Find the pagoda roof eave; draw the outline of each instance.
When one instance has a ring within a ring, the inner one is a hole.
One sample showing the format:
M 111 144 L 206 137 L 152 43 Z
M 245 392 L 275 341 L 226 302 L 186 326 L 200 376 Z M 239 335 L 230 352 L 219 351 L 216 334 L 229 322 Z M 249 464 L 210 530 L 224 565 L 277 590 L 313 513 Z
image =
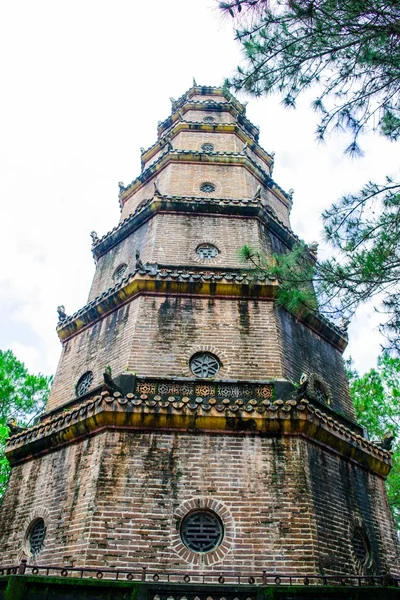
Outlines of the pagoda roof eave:
M 229 112 L 257 143 L 259 138 L 259 128 L 252 123 L 240 112 L 229 102 L 224 103 L 209 101 L 189 101 L 183 105 L 181 110 L 175 111 L 166 119 L 158 124 L 157 132 L 159 137 L 164 136 L 176 121 L 182 120 L 183 114 L 191 110 L 199 110 L 216 112 Z
M 219 86 L 201 86 L 195 85 L 177 99 L 172 102 L 172 110 L 175 111 L 182 107 L 188 99 L 197 95 L 218 96 L 222 96 L 232 103 L 238 112 L 245 114 L 246 110 L 246 106 L 237 99 L 230 91 L 223 87 Z
M 306 399 L 266 400 L 241 406 L 230 400 L 225 404 L 212 404 L 205 398 L 198 402 L 185 403 L 175 399 L 159 397 L 157 401 L 144 394 L 103 391 L 69 410 L 60 412 L 46 421 L 9 438 L 6 445 L 6 457 L 14 465 L 49 452 L 54 448 L 67 445 L 108 429 L 128 431 L 164 431 L 187 432 L 196 422 L 196 430 L 225 434 L 240 435 L 253 434 L 272 436 L 300 436 L 337 454 L 371 472 L 385 478 L 389 472 L 392 464 L 392 455 L 347 427 L 329 414 Z
M 172 162 L 179 162 L 196 163 L 201 162 L 210 164 L 223 165 L 229 164 L 245 166 L 257 179 L 261 184 L 270 189 L 279 200 L 290 210 L 292 205 L 292 197 L 287 193 L 253 160 L 246 154 L 242 152 L 226 152 L 222 153 L 208 152 L 203 152 L 191 150 L 170 150 L 165 153 L 126 187 L 121 192 L 119 198 L 121 209 L 132 194 L 155 176 L 168 164 Z
M 243 142 L 248 144 L 249 148 L 270 167 L 274 162 L 273 156 L 260 146 L 259 142 L 254 142 L 253 138 L 237 123 L 217 123 L 213 124 L 201 122 L 176 121 L 171 128 L 168 137 L 159 139 L 140 156 L 143 163 L 147 162 L 165 146 L 168 140 L 172 140 L 178 134 L 185 131 L 199 131 L 203 133 L 235 133 Z
M 273 210 L 258 198 L 242 199 L 187 196 L 161 195 L 155 194 L 151 198 L 143 200 L 133 212 L 114 228 L 92 245 L 92 253 L 96 260 L 134 231 L 150 218 L 159 212 L 172 212 L 176 213 L 185 212 L 204 214 L 232 215 L 247 218 L 257 218 L 265 224 L 290 248 L 296 243 L 300 243 L 300 239 L 294 234 L 292 230 L 279 220 Z

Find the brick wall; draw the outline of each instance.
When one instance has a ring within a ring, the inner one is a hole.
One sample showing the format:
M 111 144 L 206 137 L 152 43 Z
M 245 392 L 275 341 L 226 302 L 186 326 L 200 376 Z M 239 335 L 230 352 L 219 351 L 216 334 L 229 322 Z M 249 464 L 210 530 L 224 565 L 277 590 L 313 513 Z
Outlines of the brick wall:
M 204 193 L 200 191 L 200 185 L 204 182 L 212 182 L 216 187 L 216 191 L 207 195 L 211 197 L 230 198 L 253 198 L 260 184 L 260 182 L 245 167 L 241 166 L 207 164 L 198 163 L 194 164 L 184 163 L 169 163 L 155 177 L 161 194 L 202 197 Z M 121 216 L 121 221 L 132 213 L 141 201 L 153 197 L 154 193 L 154 184 L 152 179 L 135 192 L 125 202 Z M 276 213 L 278 218 L 288 225 L 289 221 L 288 209 L 286 205 L 275 196 L 271 191 L 262 189 L 262 194 L 266 204 L 271 206 Z
M 139 249 L 142 262 L 176 265 L 203 265 L 205 269 L 210 265 L 226 268 L 243 268 L 243 264 L 238 258 L 238 250 L 246 244 L 258 247 L 266 247 L 266 239 L 256 219 L 236 218 L 225 216 L 198 216 L 179 214 L 159 213 L 104 255 L 99 258 L 89 296 L 88 302 L 115 284 L 113 275 L 120 264 L 126 264 L 128 268 L 127 272 L 131 272 L 135 267 L 135 251 Z M 211 243 L 219 249 L 218 257 L 209 260 L 200 258 L 195 251 L 200 243 Z
M 250 571 L 327 573 L 356 572 L 351 560 L 351 525 L 357 515 L 365 522 L 371 541 L 377 570 L 396 570 L 394 535 L 381 483 L 374 477 L 300 438 L 176 433 L 143 433 L 108 431 L 14 468 L 7 497 L 1 509 L 3 561 L 15 562 L 21 555 L 21 544 L 31 516 L 39 506 L 46 515 L 47 535 L 45 548 L 36 560 L 42 564 L 67 564 L 129 568 L 142 565 L 158 570 L 165 568 L 177 570 L 193 569 Z M 181 517 L 195 506 L 212 509 L 220 515 L 226 529 L 224 542 L 219 551 L 201 556 L 181 547 L 179 531 Z M 367 505 L 384 507 L 381 511 L 370 510 Z
M 187 150 L 202 151 L 203 144 L 208 143 L 213 144 L 214 148 L 214 152 L 241 152 L 245 144 L 239 137 L 232 133 L 211 133 L 201 132 L 200 136 L 198 132 L 188 131 L 182 131 L 173 137 L 171 141 L 174 149 L 183 150 Z M 264 170 L 269 174 L 269 166 L 262 160 L 249 148 L 246 148 L 246 154 Z M 165 146 L 147 161 L 144 168 L 146 169 L 166 152 Z
M 354 408 L 350 397 L 347 378 L 345 372 L 341 353 L 308 327 L 304 325 L 292 315 L 281 309 L 277 309 L 278 338 L 281 342 L 283 370 L 286 378 L 299 383 L 302 372 L 318 374 L 326 382 L 331 398 L 331 405 L 334 410 L 342 412 L 347 416 L 354 419 Z
M 85 372 L 92 371 L 94 376 L 93 381 L 93 386 L 101 384 L 103 380 L 103 373 L 106 366 L 111 366 L 112 372 L 116 375 L 126 370 L 133 344 L 133 339 L 137 317 L 138 302 L 132 302 L 115 311 L 63 344 L 62 352 L 48 401 L 47 409 L 51 410 L 72 400 L 75 396 L 75 389 L 79 379 Z

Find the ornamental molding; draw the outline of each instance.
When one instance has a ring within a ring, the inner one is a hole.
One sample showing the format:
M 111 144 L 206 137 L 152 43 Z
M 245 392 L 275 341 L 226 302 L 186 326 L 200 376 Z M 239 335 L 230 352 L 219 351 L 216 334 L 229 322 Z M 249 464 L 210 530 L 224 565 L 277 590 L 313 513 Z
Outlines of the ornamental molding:
M 185 102 L 189 99 L 199 95 L 210 96 L 223 97 L 234 105 L 238 112 L 245 114 L 246 108 L 230 91 L 223 87 L 203 86 L 194 85 L 178 99 L 173 101 L 172 106 L 172 110 L 175 111 L 185 104 Z
M 237 123 L 206 123 L 202 121 L 195 122 L 189 121 L 176 121 L 171 127 L 168 135 L 158 139 L 155 143 L 142 153 L 141 158 L 144 164 L 148 162 L 167 145 L 168 141 L 172 141 L 180 132 L 215 133 L 234 134 L 245 144 L 262 160 L 266 163 L 269 168 L 274 164 L 274 157 L 270 154 L 257 143 L 255 143 L 252 137 Z
M 222 434 L 276 436 L 300 436 L 321 446 L 373 473 L 386 477 L 390 470 L 392 453 L 384 450 L 339 422 L 327 412 L 317 408 L 307 400 L 254 399 L 246 401 L 227 398 L 218 403 L 214 398 L 196 397 L 195 401 L 184 398 L 154 396 L 150 399 L 148 394 L 127 393 L 125 397 L 119 392 L 104 392 L 65 412 L 58 412 L 55 416 L 8 439 L 6 447 L 6 457 L 14 465 L 44 454 L 55 448 L 69 444 L 109 429 L 140 431 L 180 431 L 213 432 Z
M 224 198 L 201 196 L 154 195 L 153 197 L 142 201 L 133 212 L 110 231 L 96 241 L 92 246 L 92 252 L 95 259 L 97 259 L 141 226 L 149 219 L 159 212 L 190 213 L 192 215 L 205 214 L 229 216 L 236 216 L 246 218 L 252 217 L 257 218 L 265 225 L 269 227 L 290 249 L 294 243 L 300 242 L 299 238 L 278 218 L 273 210 L 259 198 Z M 195 211 L 192 210 L 195 204 Z
M 136 269 L 124 277 L 113 286 L 72 315 L 64 318 L 57 324 L 57 330 L 60 340 L 64 342 L 81 331 L 97 322 L 140 295 L 173 296 L 194 297 L 267 301 L 273 302 L 276 296 L 276 289 L 279 285 L 279 281 L 270 279 L 265 275 L 249 271 L 229 270 L 220 271 L 207 269 L 202 271 L 193 267 L 185 269 L 181 267 L 152 265 L 141 269 Z M 297 319 L 329 342 L 341 352 L 346 348 L 348 339 L 346 333 L 318 313 L 311 313 Z
M 221 562 L 230 551 L 235 537 L 235 525 L 233 517 L 227 506 L 219 500 L 206 496 L 198 496 L 185 501 L 178 506 L 174 513 L 174 520 L 177 526 L 171 532 L 171 549 L 182 559 L 193 566 L 197 566 L 204 567 Z M 191 550 L 182 543 L 180 532 L 181 524 L 183 519 L 187 514 L 197 510 L 208 510 L 214 512 L 221 520 L 224 530 L 224 535 L 221 544 L 215 549 L 206 553 L 198 553 Z

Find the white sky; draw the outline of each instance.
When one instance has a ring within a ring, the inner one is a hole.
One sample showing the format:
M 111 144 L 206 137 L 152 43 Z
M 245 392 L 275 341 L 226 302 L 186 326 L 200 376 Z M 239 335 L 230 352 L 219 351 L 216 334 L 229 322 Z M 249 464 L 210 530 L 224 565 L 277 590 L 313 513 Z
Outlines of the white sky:
M 117 224 L 119 217 L 117 181 L 131 182 L 140 172 L 140 146 L 147 148 L 155 141 L 157 122 L 170 114 L 170 96 L 178 98 L 192 85 L 193 76 L 200 85 L 220 85 L 241 59 L 239 46 L 234 42 L 231 22 L 220 17 L 214 0 L 153 0 L 147 3 L 130 0 L 72 0 L 65 2 L 50 0 L 22 0 L 0 4 L 0 195 L 0 349 L 11 348 L 34 372 L 54 373 L 61 349 L 55 330 L 58 304 L 64 304 L 69 315 L 85 304 L 94 270 L 89 233 L 94 229 L 101 236 Z M 364 137 L 365 158 L 353 162 L 341 155 L 347 140 L 332 137 L 324 147 L 314 142 L 316 117 L 309 108 L 309 100 L 304 100 L 296 111 L 283 110 L 277 98 L 255 100 L 249 99 L 247 116 L 261 128 L 260 144 L 268 151 L 276 151 L 274 179 L 285 189 L 295 188 L 292 227 L 306 242 L 321 238 L 320 212 L 343 193 L 357 190 L 369 179 L 379 180 L 398 169 L 395 146 L 377 136 Z M 351 354 L 361 372 L 374 365 L 379 348 L 375 314 L 368 308 L 349 329 L 351 341 L 347 355 Z

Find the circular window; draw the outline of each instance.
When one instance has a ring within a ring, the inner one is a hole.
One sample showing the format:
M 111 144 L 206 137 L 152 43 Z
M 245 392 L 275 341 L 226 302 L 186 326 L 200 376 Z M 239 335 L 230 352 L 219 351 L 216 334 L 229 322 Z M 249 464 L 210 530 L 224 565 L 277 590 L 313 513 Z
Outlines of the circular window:
M 218 249 L 213 245 L 211 244 L 202 244 L 197 247 L 196 252 L 199 257 L 203 259 L 210 259 L 216 257 L 219 253 Z
M 27 538 L 28 540 L 28 546 L 29 550 L 32 555 L 36 555 L 42 550 L 46 533 L 46 529 L 45 524 L 43 519 L 37 519 L 31 526 L 29 530 Z
M 93 381 L 93 373 L 90 371 L 88 371 L 80 378 L 76 386 L 76 393 L 77 397 L 84 396 L 82 395 L 86 394 L 91 385 Z
M 203 121 L 207 123 L 211 123 L 215 122 L 215 118 L 211 116 L 208 116 L 204 117 Z
M 120 281 L 124 276 L 127 270 L 127 266 L 126 264 L 122 264 L 118 266 L 114 273 L 113 278 L 116 281 Z
M 327 404 L 329 403 L 329 400 L 326 392 L 324 388 L 320 382 L 315 380 L 314 385 L 314 391 L 315 399 L 320 402 Z
M 193 356 L 190 361 L 190 368 L 194 375 L 200 378 L 211 378 L 219 371 L 220 367 L 220 363 L 217 357 L 212 354 L 208 353 L 198 353 Z
M 200 189 L 202 192 L 209 193 L 214 192 L 216 188 L 215 185 L 209 182 L 205 182 L 201 184 Z
M 206 143 L 202 145 L 202 150 L 205 152 L 211 152 L 215 149 L 214 148 L 213 144 L 209 143 Z
M 365 566 L 369 563 L 370 555 L 370 545 L 367 537 L 363 531 L 360 527 L 356 527 L 353 533 L 352 542 L 353 548 L 355 555 L 361 566 Z
M 215 549 L 221 544 L 223 537 L 223 526 L 221 521 L 215 513 L 210 511 L 195 511 L 185 516 L 182 522 L 181 529 L 181 538 L 186 547 L 195 552 L 208 552 Z

